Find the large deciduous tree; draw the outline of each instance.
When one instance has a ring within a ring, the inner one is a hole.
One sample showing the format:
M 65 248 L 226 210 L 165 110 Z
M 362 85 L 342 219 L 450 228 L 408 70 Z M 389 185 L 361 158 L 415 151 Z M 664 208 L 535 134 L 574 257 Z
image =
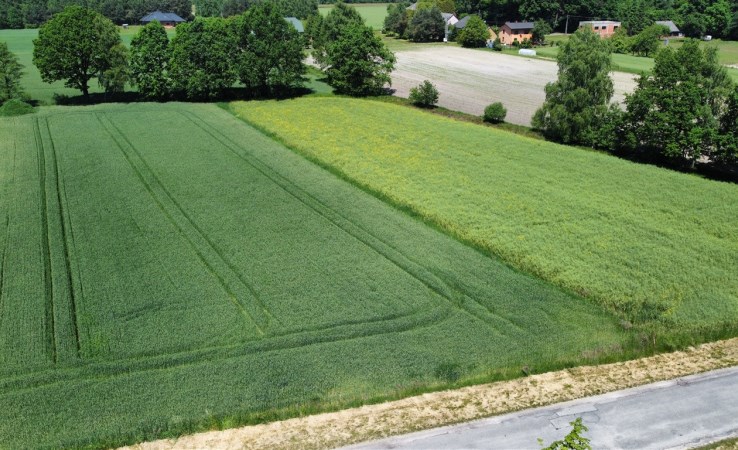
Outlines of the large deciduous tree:
M 467 22 L 466 26 L 458 33 L 457 40 L 463 47 L 474 48 L 484 47 L 489 37 L 488 27 L 480 17 L 476 15 L 472 15 Z
M 424 42 L 441 41 L 444 39 L 446 31 L 446 23 L 439 8 L 435 5 L 429 8 L 427 7 L 418 7 L 409 23 L 407 35 L 411 41 L 418 42 Z
M 715 48 L 701 48 L 697 41 L 690 40 L 677 50 L 670 48 L 663 49 L 657 54 L 653 71 L 640 77 L 636 90 L 626 97 L 627 111 L 624 118 L 623 145 L 626 149 L 655 157 L 660 157 L 679 163 L 693 164 L 703 155 L 709 156 L 719 142 L 720 122 L 733 91 L 733 85 L 724 68 L 718 62 Z
M 168 67 L 169 63 L 169 39 L 163 26 L 157 21 L 153 21 L 141 28 L 131 41 L 130 60 L 131 73 L 133 81 L 138 87 L 139 93 L 147 99 L 165 99 L 169 93 Z
M 546 101 L 533 117 L 533 126 L 543 132 L 546 137 L 568 144 L 581 144 L 598 147 L 602 126 L 609 114 L 609 103 L 613 93 L 613 83 L 609 75 L 611 63 L 611 53 L 609 45 L 590 29 L 586 28 L 577 31 L 567 43 L 563 45 L 558 55 L 558 81 L 545 85 Z
M 239 17 L 235 23 L 239 54 L 236 63 L 240 80 L 245 86 L 262 93 L 273 94 L 276 88 L 284 87 L 293 88 L 301 85 L 306 68 L 303 62 L 303 43 L 297 31 L 292 24 L 286 21 L 278 8 L 271 1 L 254 6 L 245 14 Z
M 329 84 L 334 87 L 337 93 L 355 96 L 371 95 L 381 93 L 385 85 L 391 83 L 390 74 L 394 67 L 395 59 L 394 54 L 387 49 L 380 38 L 376 36 L 371 28 L 360 23 L 351 22 L 341 29 L 336 40 L 328 44 L 326 55 L 326 72 Z
M 352 25 L 360 25 L 364 26 L 364 20 L 355 8 L 339 1 L 330 11 L 324 20 L 318 20 L 314 21 L 314 29 L 311 30 L 313 45 L 313 57 L 321 66 L 325 68 L 327 64 L 326 60 L 328 47 L 336 41 L 344 29 Z
M 18 98 L 22 96 L 23 92 L 20 81 L 23 74 L 23 67 L 19 62 L 17 57 L 9 49 L 5 42 L 0 42 L 0 106 L 6 101 L 14 98 Z
M 77 6 L 69 6 L 56 15 L 40 28 L 38 38 L 34 40 L 33 62 L 38 68 L 43 80 L 48 83 L 65 79 L 65 86 L 81 90 L 86 98 L 89 94 L 89 81 L 112 69 L 116 63 L 120 63 L 119 52 L 111 50 L 122 42 L 116 27 L 111 21 L 95 11 Z
M 172 87 L 175 92 L 192 100 L 211 100 L 222 96 L 225 90 L 231 87 L 236 80 L 237 76 L 234 62 L 237 56 L 235 36 L 226 20 L 221 18 L 206 18 L 179 25 L 175 36 L 171 42 L 171 56 L 169 64 L 169 75 L 172 81 Z

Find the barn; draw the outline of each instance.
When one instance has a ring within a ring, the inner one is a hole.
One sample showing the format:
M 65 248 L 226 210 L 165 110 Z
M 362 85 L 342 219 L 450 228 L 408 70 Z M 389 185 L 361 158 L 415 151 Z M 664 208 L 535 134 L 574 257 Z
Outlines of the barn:
M 186 22 L 185 20 L 176 14 L 171 12 L 165 13 L 158 10 L 147 15 L 141 19 L 141 23 L 145 25 L 155 20 L 161 23 L 165 27 L 174 27 L 180 23 Z

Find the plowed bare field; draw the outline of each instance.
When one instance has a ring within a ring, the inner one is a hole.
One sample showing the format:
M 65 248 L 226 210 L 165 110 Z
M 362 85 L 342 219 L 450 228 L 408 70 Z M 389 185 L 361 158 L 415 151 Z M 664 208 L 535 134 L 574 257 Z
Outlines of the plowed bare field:
M 529 125 L 533 114 L 545 99 L 544 86 L 557 79 L 557 64 L 552 61 L 520 57 L 485 51 L 454 47 L 429 46 L 424 48 L 396 52 L 397 64 L 392 76 L 392 86 L 398 96 L 407 97 L 410 89 L 425 80 L 430 80 L 440 92 L 439 106 L 480 116 L 486 106 L 494 102 L 502 102 L 508 111 L 506 120 L 511 123 Z M 612 72 L 615 89 L 614 102 L 623 102 L 624 94 L 634 91 L 636 75 L 619 72 Z

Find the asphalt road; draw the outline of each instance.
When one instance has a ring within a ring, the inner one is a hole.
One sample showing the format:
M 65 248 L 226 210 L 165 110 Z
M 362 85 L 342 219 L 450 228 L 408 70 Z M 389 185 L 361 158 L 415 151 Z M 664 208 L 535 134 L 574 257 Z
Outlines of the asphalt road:
M 366 449 L 542 449 L 537 439 L 541 437 L 545 445 L 562 438 L 571 430 L 569 423 L 580 416 L 589 430 L 585 433 L 594 449 L 673 449 L 690 448 L 730 437 L 738 437 L 738 367 L 734 367 L 596 396 L 447 427 L 439 428 L 346 447 L 351 450 Z

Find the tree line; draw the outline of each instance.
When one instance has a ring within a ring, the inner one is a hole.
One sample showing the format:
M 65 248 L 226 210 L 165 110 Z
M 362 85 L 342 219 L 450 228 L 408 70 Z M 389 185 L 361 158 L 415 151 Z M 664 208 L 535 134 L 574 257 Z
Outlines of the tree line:
M 611 45 L 590 30 L 586 29 L 576 32 L 568 42 L 562 46 L 558 56 L 559 73 L 558 80 L 545 86 L 546 99 L 543 105 L 534 115 L 533 126 L 542 131 L 547 138 L 567 144 L 578 144 L 602 149 L 633 158 L 679 167 L 693 168 L 698 164 L 715 168 L 733 170 L 738 169 L 738 88 L 718 61 L 716 48 L 702 47 L 697 40 L 688 40 L 678 49 L 668 47 L 657 51 L 653 71 L 640 75 L 635 92 L 626 96 L 624 109 L 610 103 L 613 93 L 613 83 L 609 75 L 611 63 Z
M 500 26 L 507 21 L 544 21 L 556 31 L 575 30 L 581 20 L 611 19 L 621 21 L 631 35 L 638 34 L 657 20 L 672 20 L 687 36 L 700 37 L 707 34 L 728 39 L 738 39 L 738 2 L 731 0 L 434 0 L 430 0 L 443 12 L 453 12 L 460 16 L 467 14 L 478 14 L 487 24 Z M 126 23 L 135 24 L 145 15 L 155 10 L 172 11 L 186 19 L 192 18 L 193 0 L 0 0 L 0 28 L 19 28 L 38 27 L 56 13 L 71 5 L 78 5 L 95 10 L 118 24 Z M 240 14 L 261 0 L 194 0 L 195 15 L 199 17 L 227 17 Z M 317 13 L 318 0 L 275 0 L 286 15 L 305 19 Z M 335 0 L 319 0 L 323 3 L 333 3 Z
M 34 40 L 33 61 L 45 82 L 64 81 L 67 87 L 79 89 L 85 97 L 89 96 L 91 80 L 96 78 L 107 93 L 122 92 L 127 83 L 136 87 L 140 96 L 150 100 L 180 99 L 201 101 L 222 98 L 239 82 L 243 95 L 282 96 L 302 87 L 307 67 L 303 61 L 306 39 L 286 20 L 278 3 L 266 1 L 252 7 L 242 14 L 228 18 L 200 18 L 178 26 L 175 36 L 170 40 L 163 26 L 155 21 L 143 27 L 132 39 L 130 50 L 122 44 L 118 28 L 110 20 L 94 10 L 78 6 L 70 6 L 54 16 L 40 28 L 38 38 Z M 314 55 L 336 92 L 351 95 L 368 95 L 380 93 L 389 82 L 395 59 L 354 8 L 340 3 L 325 18 L 315 22 L 309 39 L 314 48 Z

